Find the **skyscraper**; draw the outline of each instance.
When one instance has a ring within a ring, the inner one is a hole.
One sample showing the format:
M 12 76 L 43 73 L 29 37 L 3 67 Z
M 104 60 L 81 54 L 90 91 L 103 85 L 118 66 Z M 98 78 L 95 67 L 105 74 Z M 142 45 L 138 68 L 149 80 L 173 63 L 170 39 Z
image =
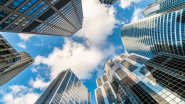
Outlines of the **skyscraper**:
M 76 76 L 72 71 L 73 70 L 69 69 L 67 70 L 62 72 L 54 79 L 43 93 L 36 102 L 35 104 L 65 104 L 67 103 L 72 104 L 91 104 L 90 93 L 86 87 L 83 84 Z
M 154 57 L 145 63 L 145 64 L 147 68 L 151 73 L 155 79 L 156 82 L 159 83 L 172 91 L 170 92 L 173 93 L 175 96 L 173 98 L 170 99 L 175 100 L 174 98 L 177 97 L 175 98 L 179 97 L 181 99 L 177 101 L 184 100 L 185 102 L 185 57 L 175 55 L 164 53 L 160 53 L 160 54 Z
M 164 104 L 168 103 L 173 104 L 184 104 L 185 100 L 183 94 L 179 93 L 175 93 L 174 89 L 171 89 L 174 88 L 179 90 L 179 91 L 185 86 L 177 86 L 175 85 L 171 88 L 167 86 L 171 85 L 166 83 L 164 83 L 168 85 L 162 85 L 163 82 L 161 80 L 163 79 L 159 79 L 155 76 L 158 74 L 154 74 L 152 73 L 156 70 L 146 69 L 150 66 L 145 67 L 145 63 L 149 62 L 149 58 L 137 54 L 131 53 L 133 54 L 127 55 L 123 54 L 121 55 L 113 61 L 114 60 L 108 60 L 105 64 L 105 72 L 108 77 L 109 80 L 116 80 L 117 84 L 117 88 L 120 86 L 124 92 L 120 98 L 122 97 L 123 101 L 126 101 L 123 99 L 127 98 L 127 100 L 125 100 L 135 104 Z M 167 81 L 171 80 L 175 80 L 171 82 L 174 82 L 177 80 L 173 78 L 168 76 L 167 76 L 170 79 Z M 177 84 L 179 84 L 184 85 L 182 81 Z M 157 77 L 161 78 L 160 76 Z M 157 82 L 160 81 L 162 82 Z
M 0 73 L 0 86 L 6 83 L 18 74 L 25 69 L 34 62 L 33 58 L 26 52 L 19 52 L 19 53 L 21 57 L 21 59 L 17 62 L 4 70 L 4 71 Z
M 0 3 L 0 31 L 3 32 L 10 32 L 21 33 L 36 34 L 49 35 L 70 36 L 72 35 L 80 29 L 82 28 L 83 14 L 82 9 L 81 0 L 12 0 L 14 1 L 8 0 L 1 0 Z
M 185 0 L 155 0 L 154 2 L 149 5 L 148 6 L 148 7 L 143 10 L 143 13 L 145 17 L 147 17 L 155 15 L 169 10 L 172 11 L 177 10 L 177 8 L 184 8 L 185 2 Z
M 108 80 L 107 76 L 106 75 L 105 73 L 104 75 L 99 78 L 96 80 L 97 86 L 98 87 L 95 91 L 96 104 L 106 104 L 110 103 L 111 104 L 116 102 L 116 98 L 117 98 L 116 94 L 113 89 L 109 81 Z
M 127 96 L 126 96 L 124 91 L 115 78 L 114 81 L 110 82 L 106 74 L 105 74 L 103 75 L 99 78 L 96 80 L 97 88 L 96 90 L 95 88 L 95 94 L 96 104 L 113 104 L 111 103 L 120 104 L 131 104 L 131 103 Z
M 177 10 L 172 12 L 171 10 L 143 19 L 137 22 L 126 25 L 121 29 L 121 33 L 122 41 L 126 49 L 129 53 L 134 53 L 151 58 L 155 55 L 156 55 L 160 52 L 164 52 L 179 55 L 185 56 L 185 9 L 174 8 Z
M 1 34 L 0 37 L 0 73 L 1 73 L 7 69 L 9 67 L 15 64 L 19 61 L 21 56 L 20 55 L 9 43 Z
M 103 4 L 107 4 L 112 5 L 119 0 L 98 0 Z

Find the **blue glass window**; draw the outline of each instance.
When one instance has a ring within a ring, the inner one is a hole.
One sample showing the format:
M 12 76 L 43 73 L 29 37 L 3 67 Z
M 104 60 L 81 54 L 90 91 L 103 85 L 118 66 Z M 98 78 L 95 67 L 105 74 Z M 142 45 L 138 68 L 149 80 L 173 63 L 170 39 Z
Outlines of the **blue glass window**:
M 18 11 L 21 12 L 23 13 L 27 10 L 38 1 L 36 0 L 32 0 L 29 2 Z
M 0 0 L 0 5 L 4 5 L 8 0 Z
M 38 4 L 31 10 L 27 13 L 27 15 L 31 15 L 40 8 L 46 3 L 43 1 Z M 31 0 L 34 1 L 38 1 L 36 0 Z
M 24 2 L 26 0 L 16 0 L 8 6 L 9 8 L 13 9 L 17 8 L 20 4 Z
M 43 12 L 50 6 L 47 5 L 44 7 L 33 16 L 35 18 L 38 16 Z

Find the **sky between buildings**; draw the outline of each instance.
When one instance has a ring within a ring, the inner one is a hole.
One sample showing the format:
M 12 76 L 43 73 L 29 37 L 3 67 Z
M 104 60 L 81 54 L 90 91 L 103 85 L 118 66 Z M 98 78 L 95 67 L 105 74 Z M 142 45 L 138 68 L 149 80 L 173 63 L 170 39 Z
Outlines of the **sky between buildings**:
M 49 84 L 61 71 L 66 69 L 71 68 L 74 72 L 91 92 L 91 98 L 92 104 L 95 104 L 95 100 L 94 91 L 96 88 L 96 79 L 101 76 L 104 72 L 104 65 L 105 61 L 109 59 L 113 59 L 125 51 L 124 47 L 121 41 L 121 33 L 120 28 L 127 24 L 138 20 L 144 18 L 141 12 L 145 7 L 155 0 L 120 0 L 112 6 L 107 7 L 99 2 L 99 0 L 82 0 L 83 14 L 84 12 L 83 28 L 76 33 L 72 37 L 68 37 L 45 35 L 37 35 L 9 33 L 1 33 L 7 40 L 18 52 L 23 51 L 27 52 L 35 59 L 35 63 L 31 65 L 7 83 L 0 87 L 0 104 L 33 104 L 38 98 L 46 88 Z

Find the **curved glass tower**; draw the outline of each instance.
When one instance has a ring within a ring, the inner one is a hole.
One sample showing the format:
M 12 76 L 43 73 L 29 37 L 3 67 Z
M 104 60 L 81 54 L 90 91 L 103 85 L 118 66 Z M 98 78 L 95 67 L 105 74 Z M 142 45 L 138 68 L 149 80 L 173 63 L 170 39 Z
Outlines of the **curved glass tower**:
M 174 8 L 175 9 L 179 8 L 184 7 L 185 3 L 185 0 L 155 0 L 154 2 L 149 5 L 148 6 L 148 7 L 143 10 L 143 13 L 145 17 L 147 17 L 157 14 L 164 12 L 168 10 L 172 10 L 172 12 Z
M 139 21 L 138 22 L 129 24 L 122 27 L 121 32 L 122 41 L 126 49 L 129 53 L 134 53 L 151 58 L 160 52 L 164 52 L 184 56 L 185 54 L 185 9 L 181 9 L 173 12 L 166 11 L 166 12 L 162 14 L 158 14 L 154 16 L 149 17 Z

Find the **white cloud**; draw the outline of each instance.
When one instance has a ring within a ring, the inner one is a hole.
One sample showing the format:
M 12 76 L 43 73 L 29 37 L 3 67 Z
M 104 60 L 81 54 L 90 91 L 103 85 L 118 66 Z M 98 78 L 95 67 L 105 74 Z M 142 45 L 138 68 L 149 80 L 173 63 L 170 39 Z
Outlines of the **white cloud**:
M 28 34 L 20 33 L 17 35 L 21 38 L 19 39 L 26 41 L 31 37 L 36 36 L 33 34 Z
M 142 1 L 143 0 L 120 0 L 120 5 L 119 6 L 124 9 L 130 7 L 133 2 L 136 3 L 138 3 Z
M 34 88 L 36 88 L 42 90 L 46 88 L 50 83 L 50 81 L 48 82 L 44 82 L 44 80 L 39 74 L 36 79 L 37 80 L 33 80 L 31 77 L 31 81 L 30 79 L 29 84 Z
M 71 40 L 66 39 L 65 42 L 64 46 L 63 44 L 63 49 L 60 49 L 55 47 L 52 53 L 45 57 L 46 56 L 37 56 L 35 59 L 36 65 L 41 64 L 41 63 L 47 65 L 51 70 L 51 74 L 50 72 L 51 79 L 55 78 L 60 72 L 69 68 L 71 68 L 76 75 L 81 79 L 88 79 L 92 78 L 92 72 L 96 69 L 99 64 L 104 63 L 103 60 L 111 56 L 115 56 L 115 52 L 116 48 L 111 45 L 108 47 L 110 48 L 102 49 L 99 47 L 92 46 L 89 48 L 87 48 L 83 45 L 79 43 L 73 42 L 69 41 Z
M 82 1 L 83 7 L 83 11 L 84 17 L 83 24 L 83 28 L 77 32 L 77 36 L 83 36 L 89 39 L 92 43 L 93 44 L 98 44 L 105 41 L 108 35 L 111 35 L 113 30 L 116 26 L 115 26 L 118 22 L 115 17 L 116 9 L 112 6 L 109 8 L 108 8 L 104 5 L 103 5 L 97 0 L 84 0 Z
M 74 42 L 69 39 L 65 39 L 65 42 L 62 49 L 55 47 L 51 53 L 47 56 L 40 56 L 40 55 L 35 58 L 35 62 L 34 65 L 37 65 L 42 64 L 47 65 L 50 69 L 51 74 L 50 72 L 51 79 L 55 78 L 60 72 L 69 68 L 71 68 L 76 75 L 81 79 L 91 79 L 93 75 L 91 73 L 97 70 L 99 72 L 97 69 L 98 65 L 102 65 L 103 66 L 105 61 L 108 57 L 112 57 L 115 56 L 116 47 L 112 45 L 106 40 L 108 36 L 112 34 L 113 30 L 116 26 L 117 24 L 121 24 L 115 17 L 116 11 L 114 7 L 107 8 L 106 6 L 101 4 L 98 0 L 84 0 L 82 1 L 84 18 L 83 23 L 83 28 L 76 33 L 75 35 L 78 37 L 83 37 L 87 40 L 83 43 L 80 43 Z M 107 45 L 110 45 L 107 47 L 103 47 Z
M 33 89 L 25 87 L 26 86 L 19 85 L 21 86 L 17 85 L 12 85 L 14 86 L 10 86 L 9 89 L 12 91 L 8 92 L 4 92 L 5 88 L 2 92 L 3 92 L 3 96 L 1 100 L 0 101 L 1 103 L 10 104 L 34 104 L 37 99 L 38 99 L 40 95 L 38 93 L 34 93 L 33 90 Z
M 32 72 L 37 72 L 37 69 L 35 68 L 31 68 Z
M 36 61 L 32 64 L 36 65 L 39 65 L 40 64 L 43 57 L 39 55 L 40 56 L 38 56 L 33 60 Z
M 143 9 L 141 8 L 135 8 L 135 10 L 132 17 L 131 23 L 134 22 L 138 21 L 139 20 L 144 18 L 143 14 L 142 13 Z
M 30 37 L 33 37 L 35 35 L 33 34 L 29 34 L 19 33 L 18 36 L 20 37 L 21 41 L 21 42 L 17 44 L 18 46 L 24 49 L 26 49 L 26 44 L 25 46 L 26 42 L 27 41 L 28 41 Z
M 22 48 L 25 49 L 26 49 L 25 41 L 18 43 L 17 45 Z

